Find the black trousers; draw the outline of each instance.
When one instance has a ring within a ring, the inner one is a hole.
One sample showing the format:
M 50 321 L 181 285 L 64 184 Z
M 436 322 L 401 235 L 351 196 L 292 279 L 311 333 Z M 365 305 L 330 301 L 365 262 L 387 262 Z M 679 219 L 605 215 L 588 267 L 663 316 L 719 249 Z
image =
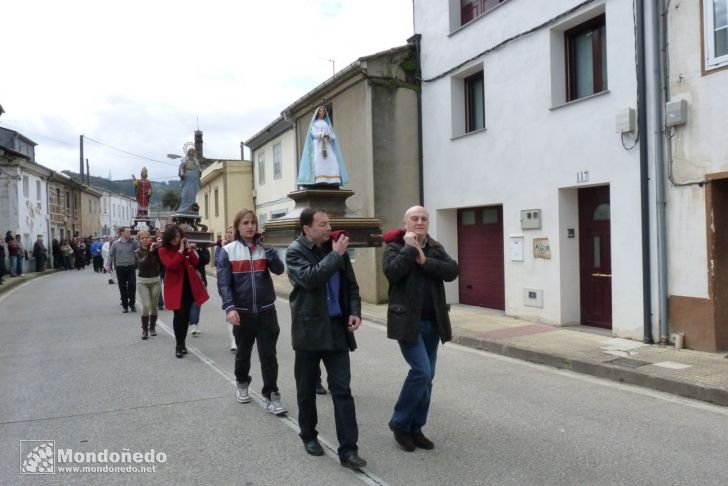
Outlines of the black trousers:
M 358 433 L 354 400 L 350 388 L 351 375 L 349 351 L 309 351 L 295 350 L 294 376 L 296 380 L 297 398 L 299 413 L 300 436 L 305 442 L 316 437 L 317 414 L 315 389 L 320 377 L 319 365 L 322 360 L 327 371 L 329 386 L 333 400 L 336 430 L 339 443 L 338 453 L 341 458 L 357 451 Z
M 179 348 L 186 348 L 186 339 L 189 326 L 189 318 L 192 305 L 194 301 L 190 293 L 183 292 L 181 300 L 181 308 L 174 310 L 173 322 L 173 326 L 176 342 L 176 346 Z
M 240 325 L 233 327 L 237 350 L 235 360 L 235 372 L 236 380 L 240 383 L 250 383 L 251 379 L 249 375 L 251 364 L 251 355 L 253 344 L 256 343 L 260 362 L 263 381 L 262 395 L 269 399 L 271 392 L 278 392 L 277 382 L 278 368 L 276 349 L 277 342 L 280 332 L 276 310 L 272 310 L 254 314 L 245 314 L 238 312 L 240 319 Z
M 40 272 L 44 271 L 45 267 L 45 261 L 46 257 L 44 256 L 40 256 L 35 259 L 35 270 L 36 272 Z
M 121 305 L 126 308 L 126 307 L 135 305 L 136 287 L 136 274 L 134 265 L 127 266 L 117 266 L 116 271 L 118 286 L 120 293 Z

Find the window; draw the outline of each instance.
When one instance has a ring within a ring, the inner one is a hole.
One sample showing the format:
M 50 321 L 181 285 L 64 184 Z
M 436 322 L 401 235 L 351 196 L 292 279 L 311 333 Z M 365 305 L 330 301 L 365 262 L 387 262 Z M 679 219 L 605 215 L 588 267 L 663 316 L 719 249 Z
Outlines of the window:
M 258 230 L 260 231 L 261 228 L 263 228 L 267 221 L 267 215 L 265 214 L 260 214 L 258 218 L 259 220 L 259 226 Z
M 263 154 L 262 152 L 258 154 L 258 184 L 260 185 L 264 185 L 265 183 L 265 163 L 264 152 Z
M 605 16 L 601 15 L 589 21 L 565 32 L 566 64 L 567 91 L 566 100 L 571 101 L 607 90 L 606 35 Z
M 704 40 L 705 62 L 705 69 L 712 69 L 728 65 L 728 0 L 703 0 L 704 24 Z
M 37 201 L 41 201 L 41 182 L 40 180 L 36 180 L 36 199 Z
M 463 25 L 492 9 L 505 1 L 506 0 L 460 0 L 461 25 Z
M 29 177 L 27 176 L 23 176 L 23 195 L 25 198 L 29 198 Z
M 214 201 L 215 217 L 219 217 L 219 194 L 218 189 L 215 189 L 214 194 Z
M 273 145 L 273 162 L 274 180 L 281 179 L 282 175 L 282 155 L 281 144 L 280 142 Z
M 205 194 L 204 197 L 204 202 L 205 218 L 208 219 L 209 219 L 209 194 Z
M 466 133 L 484 128 L 484 79 L 482 71 L 464 79 L 465 99 Z
M 67 215 L 70 215 L 70 207 L 71 209 L 70 202 L 70 194 L 67 190 L 65 194 L 65 199 L 66 205 Z
M 59 188 L 56 188 L 56 204 L 60 206 L 61 204 L 61 192 Z

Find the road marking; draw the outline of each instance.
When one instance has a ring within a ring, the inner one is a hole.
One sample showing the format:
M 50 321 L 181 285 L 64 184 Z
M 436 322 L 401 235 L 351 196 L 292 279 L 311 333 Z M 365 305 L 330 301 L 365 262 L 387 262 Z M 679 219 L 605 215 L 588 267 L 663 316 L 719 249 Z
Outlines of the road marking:
M 188 351 L 221 376 L 233 387 L 237 387 L 237 383 L 235 377 L 222 369 L 211 359 L 198 349 L 193 346 L 187 346 Z M 355 470 L 347 469 L 364 483 L 373 486 L 387 486 L 387 483 L 365 469 L 359 470 Z M 334 460 L 339 466 L 339 460 L 336 447 L 331 444 L 328 440 L 319 435 L 318 440 L 322 444 L 326 456 Z M 282 422 L 297 434 L 300 434 L 300 428 L 296 419 L 287 414 L 284 416 L 279 416 Z M 265 399 L 260 393 L 250 390 L 249 392 L 255 403 L 265 410 Z M 174 339 L 174 334 L 173 329 L 160 320 L 156 320 L 158 325 Z

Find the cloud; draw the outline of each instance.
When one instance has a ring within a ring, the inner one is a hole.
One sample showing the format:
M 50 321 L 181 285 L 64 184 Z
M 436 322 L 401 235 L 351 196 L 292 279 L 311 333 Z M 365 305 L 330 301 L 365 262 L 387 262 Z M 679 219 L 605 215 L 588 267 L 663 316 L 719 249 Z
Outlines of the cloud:
M 209 0 L 203 3 L 190 0 L 130 0 L 120 3 L 75 0 L 67 3 L 53 0 L 27 0 L 3 4 L 3 18 L 24 19 L 28 22 L 3 22 L 3 38 L 18 40 L 17 47 L 5 53 L 0 81 L 0 101 L 7 112 L 0 119 L 0 125 L 19 131 L 39 143 L 35 153 L 39 162 L 57 170 L 79 170 L 79 134 L 155 160 L 168 161 L 166 153 L 179 153 L 183 144 L 191 140 L 198 123 L 204 134 L 207 155 L 222 158 L 239 158 L 240 144 L 276 118 L 284 108 L 332 75 L 332 58 L 338 71 L 362 56 L 403 44 L 412 34 L 412 0 L 280 0 L 274 3 L 261 0 Z M 89 142 L 84 146 L 93 174 L 125 178 L 146 163 L 153 176 L 175 176 L 174 166 L 144 160 Z

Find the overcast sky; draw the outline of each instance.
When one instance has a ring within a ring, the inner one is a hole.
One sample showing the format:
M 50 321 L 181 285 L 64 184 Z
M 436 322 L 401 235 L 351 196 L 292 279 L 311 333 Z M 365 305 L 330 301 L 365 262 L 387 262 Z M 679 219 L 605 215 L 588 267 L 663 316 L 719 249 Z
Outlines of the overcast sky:
M 192 141 L 197 122 L 204 135 L 206 158 L 240 158 L 240 144 L 276 118 L 284 108 L 332 75 L 332 61 L 338 71 L 360 57 L 404 44 L 413 33 L 412 0 L 127 0 L 119 3 L 94 0 L 27 0 L 3 2 L 0 34 L 4 48 L 0 66 L 0 102 L 6 113 L 0 116 L 0 126 L 18 131 L 37 143 L 36 161 L 55 170 L 79 170 L 79 134 L 155 161 L 133 157 L 86 139 L 84 149 L 93 175 L 117 179 L 128 178 L 146 165 L 154 181 L 175 178 L 177 164 L 165 156 L 169 153 L 181 154 L 184 142 Z

